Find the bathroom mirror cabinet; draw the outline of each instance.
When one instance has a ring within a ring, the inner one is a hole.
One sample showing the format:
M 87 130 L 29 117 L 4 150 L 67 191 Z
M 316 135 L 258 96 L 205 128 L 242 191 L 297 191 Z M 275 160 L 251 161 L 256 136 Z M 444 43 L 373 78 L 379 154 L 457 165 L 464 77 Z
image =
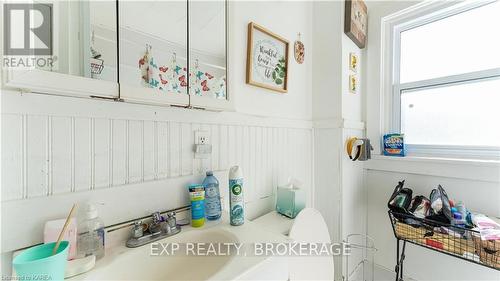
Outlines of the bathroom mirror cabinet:
M 226 0 L 210 1 L 99 1 L 84 0 L 80 1 L 54 1 L 47 5 L 52 19 L 51 40 L 54 64 L 50 66 L 43 65 L 7 71 L 5 86 L 41 93 L 50 94 L 108 98 L 126 102 L 168 106 L 172 105 L 176 106 L 224 110 L 231 110 L 233 102 L 227 91 L 227 24 L 228 4 Z M 44 55 L 30 54 L 36 58 L 48 58 Z
M 23 42 L 4 42 L 6 47 L 10 43 L 12 50 L 8 55 L 12 55 L 11 65 L 16 67 L 4 68 L 4 80 L 7 87 L 17 88 L 33 92 L 87 97 L 92 96 L 118 98 L 118 90 L 116 29 L 116 3 L 112 1 L 59 1 L 54 0 L 40 2 L 32 1 L 36 9 L 30 10 L 21 8 L 10 12 L 11 22 L 19 17 L 24 18 L 30 15 L 30 32 L 36 27 L 41 27 L 43 33 L 32 32 L 31 37 L 26 30 L 10 30 L 10 33 L 25 34 Z M 23 25 L 11 25 L 18 27 Z

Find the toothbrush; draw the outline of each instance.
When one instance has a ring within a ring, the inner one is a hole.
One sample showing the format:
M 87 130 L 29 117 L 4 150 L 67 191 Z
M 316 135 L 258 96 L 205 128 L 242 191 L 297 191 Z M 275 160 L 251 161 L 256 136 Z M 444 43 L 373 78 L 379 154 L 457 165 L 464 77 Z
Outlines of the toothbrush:
M 52 255 L 54 255 L 56 254 L 61 242 L 65 232 L 73 215 L 74 211 L 75 210 L 77 205 L 75 203 L 69 213 L 66 220 L 64 225 L 60 233 L 56 244 L 54 248 L 53 247 Z

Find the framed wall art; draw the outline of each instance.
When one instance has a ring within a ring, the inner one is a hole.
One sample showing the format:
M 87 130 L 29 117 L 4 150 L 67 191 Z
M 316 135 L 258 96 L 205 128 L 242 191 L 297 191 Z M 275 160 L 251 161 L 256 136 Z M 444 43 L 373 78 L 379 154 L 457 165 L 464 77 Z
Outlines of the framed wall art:
M 247 64 L 246 83 L 252 85 L 283 93 L 287 93 L 288 75 L 288 58 L 289 42 L 282 37 L 272 32 L 257 24 L 250 22 L 248 26 Z
M 355 94 L 357 93 L 358 83 L 357 76 L 355 74 L 351 74 L 350 76 L 349 74 L 349 92 L 353 94 Z
M 351 52 L 349 55 L 349 67 L 352 72 L 357 73 L 358 65 L 358 58 L 357 54 Z
M 367 8 L 365 4 L 362 0 L 345 0 L 344 32 L 360 49 L 364 48 L 366 44 L 367 30 Z

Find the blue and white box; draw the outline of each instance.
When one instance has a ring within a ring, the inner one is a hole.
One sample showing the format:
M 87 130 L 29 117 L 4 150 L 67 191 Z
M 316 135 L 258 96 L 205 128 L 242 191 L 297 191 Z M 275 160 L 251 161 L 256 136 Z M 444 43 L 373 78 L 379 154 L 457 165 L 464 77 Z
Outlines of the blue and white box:
M 392 133 L 394 134 L 387 134 L 383 136 L 383 154 L 387 156 L 397 156 L 404 157 L 406 154 L 406 147 L 404 143 L 404 134 Z

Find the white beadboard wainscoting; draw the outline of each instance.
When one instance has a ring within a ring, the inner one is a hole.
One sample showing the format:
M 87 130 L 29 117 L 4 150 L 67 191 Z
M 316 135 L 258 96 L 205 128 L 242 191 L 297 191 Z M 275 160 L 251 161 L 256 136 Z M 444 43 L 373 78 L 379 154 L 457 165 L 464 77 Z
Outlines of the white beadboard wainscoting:
M 286 175 L 295 175 L 304 179 L 304 159 L 310 156 L 307 149 L 310 142 L 310 129 L 280 128 L 275 127 L 139 120 L 19 114 L 2 114 L 5 135 L 3 136 L 4 156 L 2 201 L 17 200 L 57 194 L 115 187 L 127 184 L 175 177 L 196 175 L 204 172 L 201 161 L 210 170 L 226 170 L 230 165 L 241 164 L 248 175 L 248 180 L 259 186 L 259 190 L 249 190 L 247 200 L 268 196 L 272 194 L 271 186 L 276 186 L 279 172 L 284 179 Z M 193 154 L 194 132 L 199 130 L 209 131 L 209 139 L 213 146 L 212 159 L 203 160 L 195 159 Z
M 2 219 L 5 225 L 17 225 L 12 228 L 2 227 L 2 252 L 9 251 L 41 241 L 43 224 L 46 220 L 63 217 L 75 201 L 90 200 L 98 203 L 101 216 L 108 225 L 146 215 L 154 210 L 165 210 L 187 205 L 189 201 L 185 185 L 191 182 L 200 182 L 206 169 L 214 170 L 221 183 L 221 194 L 227 198 L 227 169 L 233 165 L 241 165 L 245 176 L 245 200 L 247 204 L 247 217 L 253 218 L 273 209 L 276 186 L 284 184 L 291 175 L 300 180 L 308 192 L 308 205 L 312 204 L 313 172 L 312 149 L 312 123 L 308 121 L 260 117 L 234 113 L 221 113 L 93 100 L 11 92 L 3 92 L 2 97 L 2 175 L 1 183 Z M 209 131 L 209 142 L 213 147 L 212 157 L 206 160 L 194 159 L 193 147 L 196 130 Z

